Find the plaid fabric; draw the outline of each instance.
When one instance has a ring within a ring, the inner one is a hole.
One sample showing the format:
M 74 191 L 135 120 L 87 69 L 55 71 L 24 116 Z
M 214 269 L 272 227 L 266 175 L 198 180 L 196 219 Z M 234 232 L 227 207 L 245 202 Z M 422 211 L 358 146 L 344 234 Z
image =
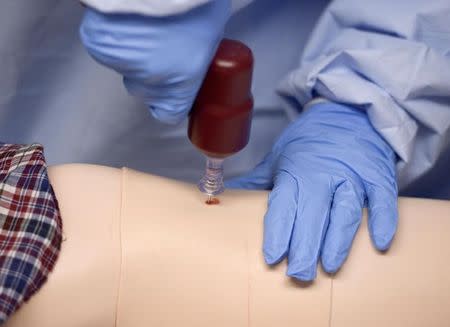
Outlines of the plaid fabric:
M 37 144 L 29 145 L 0 144 L 0 325 L 25 301 L 29 299 L 45 282 L 56 261 L 60 249 L 62 238 L 62 223 L 56 198 L 48 179 L 45 159 L 43 153 L 43 147 Z

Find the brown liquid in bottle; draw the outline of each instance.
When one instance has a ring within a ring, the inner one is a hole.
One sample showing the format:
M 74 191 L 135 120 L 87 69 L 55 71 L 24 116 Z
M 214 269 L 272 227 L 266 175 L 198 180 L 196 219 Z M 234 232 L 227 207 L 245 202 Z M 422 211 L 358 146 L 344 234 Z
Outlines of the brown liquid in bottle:
M 197 148 L 209 157 L 218 158 L 224 158 L 241 150 L 247 145 L 250 134 L 253 100 L 251 92 L 251 85 L 253 66 L 253 56 L 251 50 L 241 42 L 227 39 L 223 39 L 220 44 L 191 111 L 188 129 L 188 137 Z

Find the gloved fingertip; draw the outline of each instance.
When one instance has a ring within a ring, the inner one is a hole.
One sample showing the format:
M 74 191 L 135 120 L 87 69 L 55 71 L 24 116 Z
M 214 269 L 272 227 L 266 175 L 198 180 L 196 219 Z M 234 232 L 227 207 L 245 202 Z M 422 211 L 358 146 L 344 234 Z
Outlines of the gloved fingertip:
M 80 24 L 78 31 L 79 36 L 82 43 L 88 52 L 89 54 L 92 49 L 93 42 L 93 38 L 89 36 L 91 35 L 91 34 L 89 30 L 89 26 L 90 22 L 87 18 L 88 13 L 86 13 L 83 18 L 81 23 Z
M 274 265 L 278 264 L 281 260 L 275 257 L 265 254 L 264 253 L 264 258 L 267 265 Z
M 288 268 L 286 273 L 288 277 L 292 277 L 298 280 L 307 282 L 311 281 L 315 279 L 317 274 L 317 262 L 315 259 L 313 262 L 309 261 L 310 262 L 300 261 L 288 261 Z
M 323 254 L 322 257 L 321 261 L 323 270 L 328 273 L 332 274 L 337 272 L 341 267 L 347 256 L 346 254 L 338 255 Z
M 369 229 L 374 246 L 380 251 L 386 251 L 390 247 L 394 237 L 397 229 L 398 217 L 396 208 L 381 208 L 383 209 L 376 208 L 369 211 L 370 216 L 369 219 Z
M 371 185 L 368 188 L 368 225 L 370 236 L 375 247 L 380 251 L 386 251 L 390 247 L 397 229 L 398 221 L 398 201 L 396 184 L 394 183 L 388 187 L 386 186 L 377 186 Z
M 263 251 L 264 257 L 266 264 L 271 265 L 275 265 L 282 261 L 285 257 L 286 255 L 286 251 L 282 253 L 278 253 L 280 252 L 275 250 L 270 250 L 265 247 L 264 247 Z
M 380 251 L 385 251 L 389 249 L 392 243 L 394 234 L 389 235 L 383 234 L 374 234 L 372 237 L 375 247 Z
M 269 193 L 268 209 L 264 217 L 263 253 L 268 264 L 276 264 L 286 257 L 289 250 L 289 246 L 294 222 L 297 205 L 295 201 L 288 201 L 287 197 L 283 189 L 287 185 L 278 185 Z
M 293 269 L 289 266 L 286 275 L 288 276 L 296 279 L 303 282 L 309 282 L 313 281 L 316 277 L 317 273 L 317 270 L 315 269 L 310 268 L 302 270 Z
M 172 125 L 176 125 L 180 123 L 187 117 L 188 113 L 189 112 L 182 108 L 178 110 L 170 110 L 152 105 L 150 107 L 149 105 L 149 110 L 152 116 L 156 119 L 164 123 Z

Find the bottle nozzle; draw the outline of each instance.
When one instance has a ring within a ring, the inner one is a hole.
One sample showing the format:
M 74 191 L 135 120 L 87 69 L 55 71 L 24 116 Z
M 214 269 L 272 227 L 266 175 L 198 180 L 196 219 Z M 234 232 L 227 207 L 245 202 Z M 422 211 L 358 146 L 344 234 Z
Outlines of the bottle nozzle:
M 223 192 L 224 191 L 223 176 L 223 163 L 224 159 L 215 158 L 207 157 L 205 174 L 198 184 L 200 191 L 206 194 L 211 198 Z

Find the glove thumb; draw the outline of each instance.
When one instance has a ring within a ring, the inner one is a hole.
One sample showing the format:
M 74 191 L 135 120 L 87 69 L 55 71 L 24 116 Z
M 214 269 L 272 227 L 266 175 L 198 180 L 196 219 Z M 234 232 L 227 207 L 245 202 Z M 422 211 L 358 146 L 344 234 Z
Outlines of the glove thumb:
M 233 189 L 249 189 L 260 190 L 271 189 L 273 185 L 273 165 L 272 154 L 270 154 L 254 168 L 249 172 L 245 174 L 231 179 L 225 182 L 225 187 Z

